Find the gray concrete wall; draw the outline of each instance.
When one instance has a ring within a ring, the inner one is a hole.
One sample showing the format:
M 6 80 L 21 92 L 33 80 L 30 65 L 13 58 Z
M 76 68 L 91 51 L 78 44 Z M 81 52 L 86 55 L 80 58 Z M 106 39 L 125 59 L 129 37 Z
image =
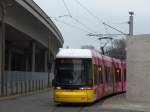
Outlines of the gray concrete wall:
M 150 35 L 138 35 L 136 36 L 130 37 L 128 38 L 127 47 L 127 81 L 127 99 L 131 101 L 144 102 L 150 102 L 150 67 Z

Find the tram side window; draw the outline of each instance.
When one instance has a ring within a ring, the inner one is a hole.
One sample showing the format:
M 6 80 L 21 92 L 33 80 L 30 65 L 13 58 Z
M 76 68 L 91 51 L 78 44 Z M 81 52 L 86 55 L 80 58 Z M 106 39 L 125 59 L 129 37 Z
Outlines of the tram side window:
M 100 81 L 101 85 L 103 82 L 103 76 L 102 72 L 103 74 L 102 66 L 98 66 L 98 69 Z
M 108 82 L 108 78 L 107 67 L 105 67 L 105 76 L 106 82 Z
M 104 75 L 100 74 L 100 81 L 102 85 L 103 83 L 103 76 Z
M 126 81 L 126 69 L 124 69 L 124 81 Z
M 119 82 L 121 81 L 121 69 L 117 68 L 116 71 L 116 81 Z
M 108 68 L 109 74 L 109 82 L 112 83 L 113 82 L 111 69 L 110 67 Z
M 93 76 L 92 78 L 92 73 L 91 64 L 92 66 L 91 61 L 88 61 L 86 65 L 86 70 L 87 68 L 86 72 L 88 73 L 85 73 L 89 75 L 87 75 L 88 79 L 88 84 L 92 85 L 92 80 Z
M 119 82 L 119 75 L 117 67 L 115 71 L 116 75 L 116 82 Z
M 105 67 L 105 74 L 106 82 L 112 83 L 113 82 L 112 78 L 111 69 L 110 67 Z
M 99 84 L 100 84 L 100 79 L 98 69 L 97 65 L 94 65 L 94 80 L 96 85 Z

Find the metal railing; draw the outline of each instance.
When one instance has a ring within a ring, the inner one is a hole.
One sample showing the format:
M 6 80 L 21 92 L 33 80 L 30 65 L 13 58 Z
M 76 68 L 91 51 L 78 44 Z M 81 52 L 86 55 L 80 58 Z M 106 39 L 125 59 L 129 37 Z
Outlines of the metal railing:
M 31 72 L 15 71 L 5 71 L 4 78 L 4 96 L 12 95 L 16 94 L 20 94 L 29 92 L 41 90 L 45 88 L 48 88 L 48 74 L 44 72 Z M 0 81 L 0 85 L 1 87 L 1 83 Z M 1 93 L 0 91 L 0 95 L 1 97 Z

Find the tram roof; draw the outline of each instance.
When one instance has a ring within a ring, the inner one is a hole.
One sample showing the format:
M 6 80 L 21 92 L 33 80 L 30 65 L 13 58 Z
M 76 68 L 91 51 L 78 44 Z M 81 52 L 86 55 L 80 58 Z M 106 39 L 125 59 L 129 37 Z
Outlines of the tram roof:
M 92 54 L 91 50 L 87 49 L 60 49 L 60 50 L 56 56 L 56 58 L 92 58 Z

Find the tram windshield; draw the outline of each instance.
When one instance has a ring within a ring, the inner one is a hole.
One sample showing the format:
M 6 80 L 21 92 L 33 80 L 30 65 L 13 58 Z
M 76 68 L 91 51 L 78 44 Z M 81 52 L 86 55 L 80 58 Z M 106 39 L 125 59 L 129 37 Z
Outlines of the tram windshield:
M 91 60 L 89 59 L 56 59 L 55 76 L 55 84 L 56 86 L 73 87 L 90 86 L 92 85 L 92 73 Z

